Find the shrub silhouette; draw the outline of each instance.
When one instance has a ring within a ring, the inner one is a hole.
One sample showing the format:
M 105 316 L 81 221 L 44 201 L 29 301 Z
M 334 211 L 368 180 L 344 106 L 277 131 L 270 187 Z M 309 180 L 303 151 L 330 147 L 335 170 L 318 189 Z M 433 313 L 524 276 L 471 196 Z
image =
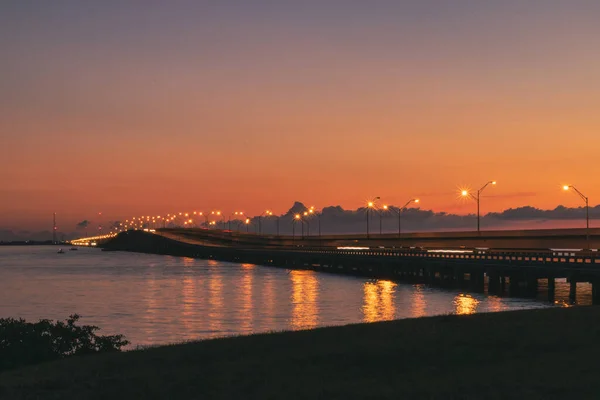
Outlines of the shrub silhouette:
M 0 319 L 0 371 L 37 363 L 59 359 L 75 355 L 120 351 L 122 347 L 130 343 L 121 335 L 99 336 L 94 333 L 100 328 L 89 325 L 75 325 L 81 316 L 74 314 L 65 321 L 55 321 L 44 319 L 34 323 L 27 322 L 23 319 Z

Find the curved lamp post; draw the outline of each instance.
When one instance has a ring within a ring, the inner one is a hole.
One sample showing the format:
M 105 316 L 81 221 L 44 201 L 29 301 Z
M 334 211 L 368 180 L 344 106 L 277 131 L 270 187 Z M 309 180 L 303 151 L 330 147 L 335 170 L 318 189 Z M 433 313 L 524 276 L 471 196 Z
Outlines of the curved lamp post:
M 272 216 L 273 214 L 271 211 L 267 210 L 265 212 L 261 213 L 258 217 L 258 222 L 259 234 L 263 233 L 262 232 L 261 223 L 261 218 L 264 216 Z
M 388 211 L 389 209 L 388 205 L 383 205 L 381 209 L 380 211 L 379 209 L 379 232 L 381 236 L 382 234 L 382 219 L 383 213 Z
M 225 226 L 225 222 L 224 217 L 221 211 L 213 211 L 212 210 L 211 215 L 215 215 L 215 223 L 214 225 L 216 230 L 218 227 L 218 225 L 217 218 L 221 217 L 223 221 L 223 227 Z
M 231 235 L 231 218 L 234 214 L 237 218 L 237 216 L 244 216 L 244 213 L 240 211 L 237 211 L 230 214 L 228 220 L 228 228 Z M 239 229 L 239 225 L 238 223 L 238 227 Z
M 321 221 L 322 211 L 317 211 L 312 205 L 308 211 L 309 215 L 313 215 L 317 216 L 318 220 L 318 233 L 319 239 L 321 236 Z
M 367 236 L 367 240 L 370 236 L 369 229 L 369 211 L 370 209 L 375 207 L 375 202 L 381 198 L 379 197 L 375 197 L 375 198 L 368 202 L 367 205 L 366 213 L 367 217 L 366 220 Z
M 562 187 L 566 191 L 570 191 L 568 190 L 572 189 L 584 200 L 586 209 L 586 242 L 588 250 L 590 248 L 589 233 L 589 201 L 588 197 L 582 194 L 577 188 L 572 185 L 566 185 Z
M 401 220 L 402 212 L 412 203 L 418 203 L 421 201 L 417 198 L 413 198 L 406 202 L 403 206 L 398 208 L 396 212 L 397 212 L 398 216 L 398 237 L 400 240 L 401 236 Z
M 251 221 L 250 218 L 246 218 L 243 222 L 238 222 L 238 231 L 239 233 L 239 228 L 242 223 L 244 223 L 246 226 L 246 230 L 248 234 L 249 230 L 249 226 Z
M 484 189 L 489 185 L 495 185 L 498 183 L 495 181 L 489 181 L 482 187 L 477 191 L 477 195 L 476 196 L 471 193 L 467 190 L 462 190 L 460 194 L 464 197 L 469 197 L 475 200 L 477 204 L 477 231 L 479 235 L 480 233 L 480 196 Z
M 302 215 L 303 216 L 301 219 L 302 223 L 306 223 L 307 225 L 307 232 L 306 237 L 310 236 L 310 226 L 308 218 L 309 214 L 310 215 L 308 211 L 304 211 Z
M 301 216 L 300 214 L 295 214 L 293 220 L 292 219 L 293 235 L 293 240 L 295 240 L 295 225 L 297 221 L 302 221 Z M 303 235 L 303 224 L 302 226 L 302 237 Z

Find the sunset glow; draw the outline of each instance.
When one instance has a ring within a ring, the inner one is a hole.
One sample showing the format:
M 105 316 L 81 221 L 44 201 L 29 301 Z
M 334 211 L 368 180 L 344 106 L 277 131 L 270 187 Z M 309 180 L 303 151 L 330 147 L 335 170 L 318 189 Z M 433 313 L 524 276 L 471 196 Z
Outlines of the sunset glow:
M 456 200 L 455 185 L 465 181 L 477 188 L 492 177 L 503 183 L 486 192 L 486 213 L 524 206 L 548 209 L 580 206 L 579 198 L 557 194 L 557 185 L 572 181 L 585 188 L 592 207 L 600 197 L 598 151 L 600 147 L 599 86 L 600 55 L 592 50 L 600 33 L 600 2 L 570 7 L 569 2 L 550 2 L 541 14 L 534 3 L 513 1 L 485 1 L 472 8 L 464 3 L 441 7 L 439 2 L 392 2 L 373 9 L 368 3 L 345 3 L 342 12 L 331 4 L 285 2 L 273 7 L 259 1 L 254 7 L 220 3 L 205 8 L 201 3 L 157 3 L 150 7 L 133 7 L 125 3 L 102 2 L 90 8 L 79 2 L 10 2 L 0 5 L 0 41 L 3 51 L 3 72 L 0 76 L 0 127 L 4 168 L 0 173 L 0 227 L 11 229 L 51 229 L 54 211 L 62 229 L 73 230 L 80 220 L 96 220 L 101 209 L 104 224 L 141 214 L 163 215 L 174 210 L 220 210 L 227 215 L 242 206 L 251 215 L 260 215 L 266 203 L 275 216 L 287 212 L 296 200 L 352 209 L 365 207 L 364 198 L 375 192 L 389 205 L 401 205 L 413 195 L 426 200 L 427 209 L 464 215 L 473 211 L 472 203 Z

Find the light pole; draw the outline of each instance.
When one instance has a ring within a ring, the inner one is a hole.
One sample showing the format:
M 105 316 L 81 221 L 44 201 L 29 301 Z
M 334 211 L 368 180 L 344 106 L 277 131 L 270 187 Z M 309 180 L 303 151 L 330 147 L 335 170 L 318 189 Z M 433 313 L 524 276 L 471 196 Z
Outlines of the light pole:
M 567 185 L 563 186 L 563 188 L 566 192 L 570 189 L 572 189 L 584 200 L 586 209 L 586 242 L 588 250 L 590 248 L 589 231 L 589 201 L 588 197 L 582 194 L 577 188 L 572 185 Z
M 211 211 L 211 213 L 210 214 L 215 216 L 215 218 L 222 217 L 223 217 L 221 211 Z M 217 220 L 213 221 L 212 220 L 210 225 L 214 225 L 216 230 L 218 226 L 216 221 Z M 208 217 L 206 217 L 207 222 L 208 221 Z M 223 219 L 223 226 L 224 224 L 224 217 Z M 212 222 L 213 222 L 215 223 L 213 224 Z M 187 217 L 187 214 L 186 215 Z
M 307 233 L 306 235 L 307 237 L 310 236 L 310 225 L 308 219 L 309 213 L 308 211 L 304 211 L 303 214 L 302 223 L 306 223 L 307 225 Z
M 460 194 L 464 197 L 470 197 L 474 199 L 476 201 L 477 205 L 477 231 L 479 235 L 480 233 L 480 196 L 483 191 L 488 185 L 493 184 L 491 185 L 495 185 L 498 183 L 495 181 L 489 181 L 481 188 L 477 191 L 477 196 L 474 195 L 467 190 L 462 190 Z
M 387 205 L 383 205 L 381 210 L 379 212 L 379 227 L 380 235 L 382 235 L 382 216 L 384 212 L 388 210 L 388 206 Z
M 259 234 L 263 233 L 262 232 L 261 224 L 261 220 L 262 216 L 272 216 L 273 214 L 271 211 L 267 210 L 258 216 L 258 220 Z
M 366 216 L 367 216 L 366 220 L 367 236 L 367 240 L 370 236 L 369 231 L 369 210 L 374 207 L 375 207 L 375 202 L 381 198 L 379 197 L 375 197 L 375 198 L 367 203 Z
M 409 204 L 413 202 L 415 203 L 419 203 L 420 200 L 418 199 L 411 199 L 403 206 L 397 209 L 398 216 L 398 237 L 400 240 L 401 236 L 401 215 L 403 210 L 406 209 Z
M 318 233 L 319 239 L 321 236 L 321 218 L 322 212 L 315 210 L 314 206 L 311 206 L 309 210 L 308 209 L 308 213 L 312 215 L 316 215 L 318 219 Z
M 301 217 L 300 214 L 295 214 L 293 220 L 292 219 L 293 231 L 293 241 L 295 241 L 295 225 L 296 221 L 301 221 Z M 303 228 L 303 225 L 302 226 Z
M 230 214 L 228 220 L 228 228 L 231 235 L 231 216 L 235 215 L 236 216 L 242 216 L 245 214 L 242 212 L 237 211 Z

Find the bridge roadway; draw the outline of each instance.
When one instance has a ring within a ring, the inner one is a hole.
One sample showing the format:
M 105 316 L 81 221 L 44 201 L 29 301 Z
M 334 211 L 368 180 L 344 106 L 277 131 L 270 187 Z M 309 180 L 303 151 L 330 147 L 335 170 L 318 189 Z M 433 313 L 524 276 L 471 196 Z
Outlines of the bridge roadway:
M 399 247 L 397 238 L 381 237 L 366 238 L 333 236 L 319 238 L 292 239 L 288 237 L 261 236 L 214 230 L 176 229 L 167 229 L 149 233 L 138 231 L 123 232 L 102 246 L 109 250 L 121 250 L 215 259 L 226 261 L 252 263 L 261 265 L 356 275 L 377 278 L 465 288 L 475 291 L 483 291 L 486 281 L 489 294 L 507 294 L 517 296 L 534 296 L 537 292 L 538 280 L 543 279 L 548 281 L 548 301 L 554 301 L 555 278 L 566 278 L 570 284 L 570 298 L 575 299 L 577 282 L 587 282 L 592 284 L 592 299 L 595 304 L 600 304 L 600 252 L 587 250 L 566 249 L 575 243 L 581 244 L 581 231 L 575 230 L 546 232 L 542 231 L 524 232 L 503 232 L 497 236 L 473 237 L 473 233 L 435 234 L 433 244 L 442 241 L 458 246 L 432 247 L 417 246 Z M 483 240 L 489 243 L 506 243 L 511 239 L 516 248 L 484 248 L 468 247 L 464 244 L 479 243 Z M 535 249 L 517 246 L 534 242 L 543 242 L 545 246 L 555 246 L 552 251 L 549 247 Z M 413 243 L 423 243 L 430 240 L 430 234 L 413 239 Z M 595 230 L 592 243 L 597 243 L 599 230 Z M 561 236 L 567 236 L 564 241 L 559 240 Z
M 570 229 L 524 230 L 486 231 L 479 234 L 475 231 L 459 232 L 427 232 L 402 234 L 401 238 L 396 234 L 371 235 L 368 239 L 365 234 L 309 236 L 291 236 L 261 235 L 219 230 L 195 229 L 158 229 L 157 233 L 200 243 L 218 243 L 228 246 L 250 245 L 264 247 L 323 247 L 332 248 L 354 246 L 354 247 L 385 248 L 412 247 L 444 249 L 463 248 L 520 249 L 600 249 L 600 229 L 589 229 L 589 244 L 585 229 Z

